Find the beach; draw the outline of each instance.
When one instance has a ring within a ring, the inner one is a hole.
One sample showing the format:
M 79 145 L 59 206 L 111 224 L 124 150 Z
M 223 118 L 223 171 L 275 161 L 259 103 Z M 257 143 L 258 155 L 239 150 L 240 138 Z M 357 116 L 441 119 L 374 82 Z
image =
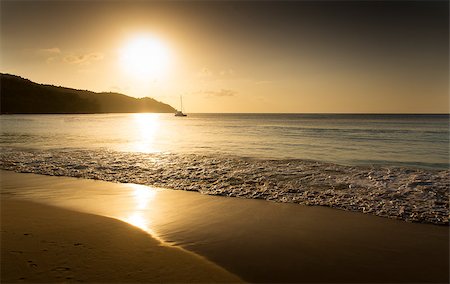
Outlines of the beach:
M 20 282 L 177 282 L 242 282 L 239 278 L 199 256 L 176 247 L 166 246 L 143 231 L 115 219 L 72 211 L 31 202 L 2 199 L 1 204 L 2 233 L 1 238 L 1 283 Z
M 1 263 L 1 283 L 20 282 L 173 282 L 242 282 L 239 278 L 199 256 L 176 247 L 166 246 L 143 231 L 115 219 L 72 211 L 31 202 L 1 199 Z
M 450 189 L 449 1 L 299 1 L 46 1 L 1 1 L 0 16 L 1 31 L 0 110 L 0 282 L 175 283 L 450 283 Z
M 85 281 L 139 281 L 144 278 L 143 282 L 218 282 L 222 281 L 273 282 L 426 282 L 448 283 L 448 226 L 412 223 L 364 214 L 314 206 L 313 207 L 256 200 L 208 196 L 193 192 L 158 189 L 138 185 L 113 183 L 63 177 L 52 177 L 1 171 L 2 191 L 2 233 L 9 237 L 2 237 L 2 283 L 8 269 L 17 278 L 34 276 L 36 280 L 49 281 L 58 277 L 80 277 L 75 273 L 87 268 L 93 278 L 78 278 Z M 46 257 L 37 251 L 52 248 L 56 256 L 52 261 L 41 259 L 39 263 L 33 256 Z M 93 266 L 87 265 L 92 254 L 85 254 L 89 247 L 97 249 Z M 126 221 L 149 232 L 153 237 L 141 231 L 116 220 Z M 161 256 L 156 259 L 145 255 L 146 250 Z M 16 252 L 26 250 L 29 245 L 27 256 Z M 158 239 L 171 247 L 160 246 Z M 113 236 L 118 238 L 109 242 L 104 241 Z M 197 255 L 181 251 L 178 246 Z M 12 233 L 8 233 L 8 226 L 12 226 Z M 58 209 L 48 205 L 68 208 Z M 177 258 L 176 266 L 171 258 Z M 116 269 L 117 264 L 124 269 Z M 182 264 L 186 260 L 190 265 Z M 51 270 L 60 267 L 56 272 Z
M 450 174 L 448 167 L 449 123 L 448 115 L 395 115 L 255 114 L 192 114 L 182 120 L 170 114 L 134 113 L 129 114 L 43 115 L 14 115 L 2 116 L 2 150 L 0 154 L 0 169 L 19 172 L 100 180 L 198 192 L 211 195 L 267 200 L 284 203 L 325 206 L 414 222 L 448 225 Z

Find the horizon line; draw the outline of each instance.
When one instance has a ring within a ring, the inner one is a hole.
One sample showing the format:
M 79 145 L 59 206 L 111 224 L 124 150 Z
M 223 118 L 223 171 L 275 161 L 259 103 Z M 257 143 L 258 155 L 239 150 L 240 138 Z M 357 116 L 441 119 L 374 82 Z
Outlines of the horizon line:
M 388 113 L 354 112 L 306 112 L 184 112 L 190 114 L 274 114 L 297 115 L 445 115 L 450 116 L 450 112 L 448 113 Z M 172 112 L 99 112 L 95 113 L 0 113 L 0 115 L 75 115 L 98 114 L 160 114 L 172 114 Z

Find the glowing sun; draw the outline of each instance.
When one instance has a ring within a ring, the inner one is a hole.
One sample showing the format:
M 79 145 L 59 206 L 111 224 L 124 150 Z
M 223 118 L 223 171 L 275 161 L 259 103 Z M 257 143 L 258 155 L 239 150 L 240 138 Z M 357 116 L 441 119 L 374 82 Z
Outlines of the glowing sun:
M 167 73 L 170 62 L 170 55 L 169 49 L 165 46 L 163 42 L 155 38 L 147 37 L 138 37 L 129 41 L 120 51 L 120 58 L 123 69 L 132 76 L 149 79 L 155 79 L 161 77 Z

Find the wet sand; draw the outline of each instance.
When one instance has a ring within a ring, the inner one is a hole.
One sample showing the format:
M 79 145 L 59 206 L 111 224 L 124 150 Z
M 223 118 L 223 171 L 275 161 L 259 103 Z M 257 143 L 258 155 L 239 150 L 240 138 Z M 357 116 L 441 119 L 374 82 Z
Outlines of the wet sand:
M 334 282 L 435 282 L 448 283 L 449 275 L 449 234 L 448 227 L 410 223 L 363 214 L 320 207 L 309 207 L 292 204 L 285 204 L 256 200 L 207 196 L 192 192 L 161 190 L 129 184 L 120 184 L 70 178 L 51 177 L 2 171 L 2 194 L 8 198 L 24 198 L 128 221 L 149 231 L 166 242 L 177 245 L 200 254 L 249 282 Z
M 199 256 L 176 247 L 165 246 L 145 232 L 115 219 L 67 210 L 26 201 L 1 200 L 1 283 L 20 282 L 114 282 L 118 283 L 127 282 L 208 282 L 240 282 L 239 278 Z

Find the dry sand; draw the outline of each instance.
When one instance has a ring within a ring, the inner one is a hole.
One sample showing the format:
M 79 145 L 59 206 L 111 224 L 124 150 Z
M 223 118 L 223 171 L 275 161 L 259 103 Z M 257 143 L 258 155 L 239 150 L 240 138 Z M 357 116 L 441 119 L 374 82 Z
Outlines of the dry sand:
M 240 282 L 239 278 L 206 260 L 194 254 L 175 247 L 165 246 L 145 232 L 115 219 L 72 211 L 26 201 L 1 200 L 1 282 L 73 282 L 77 281 L 88 282 Z

